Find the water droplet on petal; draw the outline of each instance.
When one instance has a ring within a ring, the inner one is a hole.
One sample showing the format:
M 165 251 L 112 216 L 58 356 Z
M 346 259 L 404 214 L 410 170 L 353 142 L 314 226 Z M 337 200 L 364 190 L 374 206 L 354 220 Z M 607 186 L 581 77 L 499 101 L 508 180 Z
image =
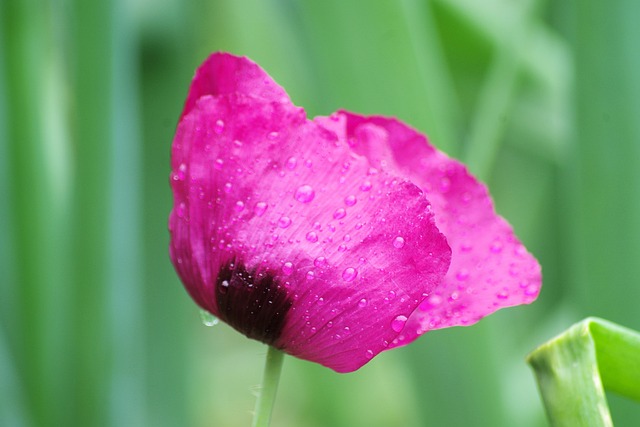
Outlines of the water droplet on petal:
M 263 202 L 259 202 L 255 204 L 254 212 L 256 216 L 261 217 L 265 212 L 267 208 L 267 203 Z
M 290 262 L 285 262 L 282 267 L 282 269 L 281 269 L 284 275 L 291 275 L 293 272 L 293 264 Z
M 449 178 L 447 177 L 442 177 L 440 181 L 440 191 L 443 193 L 445 193 L 449 191 L 451 186 L 451 182 Z
M 441 304 L 443 300 L 441 296 L 437 295 L 431 295 L 427 300 L 430 305 L 434 307 L 437 306 Z
M 348 267 L 343 271 L 342 276 L 343 280 L 347 282 L 351 282 L 352 281 L 356 278 L 358 273 L 356 269 L 352 267 Z
M 391 328 L 396 332 L 401 332 L 407 320 L 407 317 L 403 315 L 399 315 L 394 319 L 393 320 L 391 324 Z
M 173 176 L 173 180 L 178 181 L 182 181 L 185 179 L 186 175 L 187 168 L 186 164 L 182 163 L 179 166 L 178 170 Z
M 279 133 L 275 131 L 271 132 L 270 131 L 267 135 L 267 139 L 272 141 L 278 139 L 279 135 Z
M 314 243 L 318 241 L 318 237 L 316 232 L 312 231 L 311 231 L 306 234 L 306 240 L 312 243 Z
M 235 207 L 235 211 L 237 212 L 241 212 L 243 211 L 245 206 L 244 202 L 240 201 L 237 201 Z
M 399 236 L 395 238 L 393 242 L 393 246 L 398 249 L 400 249 L 405 246 L 405 241 L 403 237 Z
M 228 290 L 229 286 L 229 282 L 226 280 L 222 280 L 224 281 L 220 282 L 220 292 L 224 293 Z
M 326 265 L 327 264 L 326 259 L 325 257 L 321 256 L 319 257 L 317 257 L 314 261 L 314 265 L 317 267 L 322 267 Z
M 355 195 L 350 195 L 346 197 L 345 197 L 344 201 L 345 205 L 350 206 L 348 207 L 353 206 L 357 203 L 357 199 Z
M 531 284 L 526 287 L 524 292 L 526 296 L 535 296 L 538 294 L 539 290 L 539 286 L 536 284 Z
M 499 292 L 498 291 L 497 295 L 496 295 L 498 299 L 506 299 L 509 297 L 509 293 L 507 290 L 503 290 Z
M 215 123 L 213 128 L 215 133 L 219 135 L 224 131 L 225 124 L 223 120 L 219 119 L 215 122 Z
M 495 254 L 497 254 L 501 252 L 503 248 L 503 244 L 499 241 L 494 241 L 490 247 L 490 251 Z
M 469 252 L 471 251 L 473 247 L 471 243 L 467 242 L 465 242 L 461 244 L 460 249 L 463 252 Z
M 374 357 L 374 354 L 372 350 L 367 350 L 365 354 L 365 357 L 370 360 L 371 359 Z
M 469 277 L 469 271 L 463 268 L 456 273 L 456 279 L 459 281 L 466 281 Z
M 339 208 L 334 212 L 333 217 L 335 219 L 341 219 L 345 217 L 346 215 L 346 210 L 343 208 Z
M 363 298 L 359 301 L 358 305 L 361 309 L 362 308 L 366 307 L 368 303 L 366 299 L 364 298 Z
M 295 169 L 295 168 L 297 165 L 297 160 L 295 157 L 291 157 L 287 160 L 286 165 L 286 167 L 291 170 Z
M 315 274 L 314 271 L 308 271 L 306 275 L 306 279 L 309 280 L 313 280 L 315 278 Z
M 366 192 L 370 191 L 372 187 L 372 183 L 369 181 L 364 181 L 360 186 L 360 190 L 364 192 Z
M 279 220 L 278 222 L 278 226 L 281 228 L 287 228 L 291 225 L 292 221 L 290 218 L 286 216 L 282 216 Z
M 214 161 L 214 166 L 213 164 L 214 169 L 218 170 L 222 170 L 224 164 L 224 160 L 219 158 Z
M 315 196 L 315 192 L 313 188 L 309 185 L 301 185 L 296 191 L 294 197 L 296 200 L 302 203 L 308 203 L 313 200 Z

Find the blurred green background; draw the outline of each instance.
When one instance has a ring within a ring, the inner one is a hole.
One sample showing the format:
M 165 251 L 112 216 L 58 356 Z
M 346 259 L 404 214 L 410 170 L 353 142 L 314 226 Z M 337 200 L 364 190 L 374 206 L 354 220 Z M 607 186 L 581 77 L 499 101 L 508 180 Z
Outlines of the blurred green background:
M 544 289 L 536 304 L 502 311 L 472 327 L 431 332 L 408 347 L 384 353 L 356 373 L 343 375 L 304 361 L 286 358 L 272 425 L 277 426 L 546 426 L 534 379 L 523 359 L 530 350 L 584 317 L 592 314 L 640 330 L 640 25 L 640 1 L 434 0 L 372 1 L 216 0 L 0 0 L 0 426 L 248 426 L 266 349 L 221 324 L 208 329 L 176 277 L 168 257 L 167 217 L 172 203 L 168 182 L 170 143 L 194 69 L 211 51 L 224 50 L 248 56 L 263 66 L 310 115 L 328 114 L 339 108 L 396 116 L 428 134 L 435 146 L 464 161 L 489 184 L 498 209 L 544 266 Z M 609 395 L 616 426 L 637 425 L 639 405 Z

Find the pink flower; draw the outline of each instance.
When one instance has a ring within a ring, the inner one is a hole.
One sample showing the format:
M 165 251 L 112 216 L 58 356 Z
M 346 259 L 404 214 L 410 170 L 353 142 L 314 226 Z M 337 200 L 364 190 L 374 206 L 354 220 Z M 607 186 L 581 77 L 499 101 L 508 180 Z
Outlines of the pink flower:
M 540 291 L 540 266 L 515 237 L 510 226 L 496 214 L 486 188 L 468 173 L 463 165 L 431 147 L 425 137 L 396 119 L 360 116 L 344 111 L 309 121 L 303 109 L 293 105 L 287 95 L 259 66 L 247 59 L 220 53 L 211 55 L 195 74 L 173 142 L 171 183 L 175 202 L 169 219 L 171 258 L 186 288 L 198 305 L 248 336 L 274 346 L 290 354 L 344 372 L 355 371 L 383 350 L 408 344 L 428 330 L 473 323 L 502 307 L 532 302 Z

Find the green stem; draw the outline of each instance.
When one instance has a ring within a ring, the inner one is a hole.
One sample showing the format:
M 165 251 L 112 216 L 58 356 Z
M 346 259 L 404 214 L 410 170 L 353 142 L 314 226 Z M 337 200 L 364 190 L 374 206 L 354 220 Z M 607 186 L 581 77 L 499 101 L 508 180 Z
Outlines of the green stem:
M 539 347 L 528 356 L 528 362 L 534 370 L 551 426 L 573 426 L 604 427 L 613 425 L 606 398 L 605 389 L 612 391 L 636 400 L 640 400 L 640 334 L 607 321 L 595 318 L 588 318 L 573 326 L 557 337 Z
M 262 385 L 256 403 L 252 427 L 268 427 L 269 425 L 273 406 L 275 399 L 282 366 L 284 353 L 273 347 L 269 346 L 266 359 Z

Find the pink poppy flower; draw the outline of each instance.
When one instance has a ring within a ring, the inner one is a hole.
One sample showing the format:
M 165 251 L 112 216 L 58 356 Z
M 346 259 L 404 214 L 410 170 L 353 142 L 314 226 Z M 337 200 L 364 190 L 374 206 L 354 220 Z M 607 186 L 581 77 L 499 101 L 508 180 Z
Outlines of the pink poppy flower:
M 438 151 L 422 135 L 396 119 L 360 116 L 345 111 L 309 120 L 302 108 L 294 106 L 285 91 L 252 61 L 219 52 L 209 57 L 195 73 L 173 142 L 171 183 L 175 203 L 169 219 L 171 260 L 187 290 L 198 305 L 247 336 L 276 347 L 292 355 L 321 364 L 340 372 L 355 371 L 383 350 L 408 344 L 428 330 L 460 325 L 469 325 L 500 308 L 534 301 L 541 285 L 540 267 L 513 234 L 511 227 L 495 213 L 488 191 L 461 164 Z

